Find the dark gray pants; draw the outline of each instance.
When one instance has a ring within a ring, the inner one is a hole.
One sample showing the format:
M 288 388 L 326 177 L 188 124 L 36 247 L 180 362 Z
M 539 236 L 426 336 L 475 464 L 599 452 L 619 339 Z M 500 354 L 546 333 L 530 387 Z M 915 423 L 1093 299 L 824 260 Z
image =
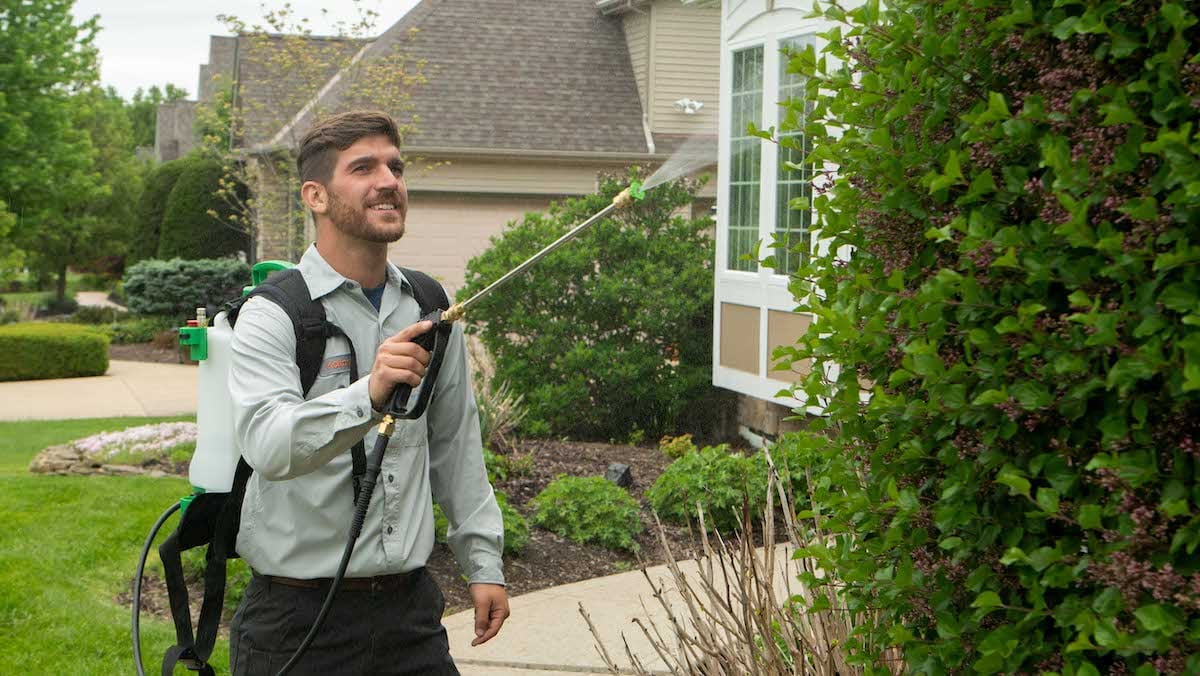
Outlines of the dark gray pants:
M 318 635 L 291 673 L 295 675 L 438 675 L 459 676 L 448 650 L 448 640 L 441 619 L 446 601 L 433 578 L 423 568 L 406 575 L 401 582 L 372 589 L 340 589 Z M 294 653 L 316 619 L 329 587 L 325 584 L 309 589 L 283 584 L 255 574 L 231 623 L 230 664 L 233 676 L 274 676 Z

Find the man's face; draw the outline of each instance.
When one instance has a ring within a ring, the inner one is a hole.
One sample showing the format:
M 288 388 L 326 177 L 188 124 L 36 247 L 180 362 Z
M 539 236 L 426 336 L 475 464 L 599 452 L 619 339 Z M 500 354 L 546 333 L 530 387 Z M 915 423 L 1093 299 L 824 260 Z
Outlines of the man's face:
M 347 235 L 370 242 L 387 243 L 399 240 L 404 234 L 407 209 L 407 193 L 400 151 L 386 136 L 364 137 L 345 150 L 339 152 L 332 177 L 327 188 L 329 203 L 325 214 L 335 228 Z

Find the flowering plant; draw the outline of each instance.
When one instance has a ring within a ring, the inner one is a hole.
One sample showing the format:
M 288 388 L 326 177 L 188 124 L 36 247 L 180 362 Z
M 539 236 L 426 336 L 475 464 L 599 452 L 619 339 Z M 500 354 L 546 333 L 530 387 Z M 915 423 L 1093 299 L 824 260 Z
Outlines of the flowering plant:
M 192 422 L 165 422 L 134 427 L 118 431 L 104 432 L 73 441 L 70 445 L 76 450 L 88 457 L 100 461 L 111 461 L 118 458 L 142 458 L 167 457 L 180 450 L 190 451 L 194 447 L 197 436 L 197 424 Z

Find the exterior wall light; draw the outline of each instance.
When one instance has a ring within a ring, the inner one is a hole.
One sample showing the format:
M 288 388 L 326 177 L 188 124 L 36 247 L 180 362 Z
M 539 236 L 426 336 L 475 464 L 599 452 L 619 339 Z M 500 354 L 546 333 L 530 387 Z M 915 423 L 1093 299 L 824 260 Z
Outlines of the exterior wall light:
M 687 98 L 683 98 L 675 101 L 673 105 L 678 110 L 689 115 L 693 115 L 700 111 L 705 106 L 703 102 L 698 101 Z

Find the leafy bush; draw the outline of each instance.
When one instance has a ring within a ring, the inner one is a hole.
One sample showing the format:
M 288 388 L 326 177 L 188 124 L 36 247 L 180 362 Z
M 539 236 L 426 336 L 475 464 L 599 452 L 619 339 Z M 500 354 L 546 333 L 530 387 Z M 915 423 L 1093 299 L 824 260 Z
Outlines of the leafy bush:
M 195 308 L 218 304 L 238 296 L 250 279 L 250 268 L 246 263 L 231 259 L 193 260 L 174 259 L 170 260 L 146 260 L 132 266 L 126 271 L 123 283 L 130 311 L 142 315 L 167 315 L 180 318 L 194 316 Z
M 543 259 L 531 273 L 517 277 L 477 303 L 469 316 L 495 362 L 495 378 L 522 394 L 529 413 L 522 430 L 605 439 L 626 437 L 630 430 L 641 429 L 656 435 L 682 427 L 701 428 L 712 420 L 717 390 L 711 386 L 712 246 L 709 219 L 688 220 L 673 214 L 691 202 L 697 185 L 680 181 L 653 188 L 645 200 L 601 220 L 575 241 Z M 604 176 L 598 194 L 553 204 L 547 214 L 529 214 L 492 241 L 492 248 L 468 262 L 465 286 L 457 293 L 460 300 L 472 295 L 587 218 L 606 207 L 626 183 Z
M 107 328 L 113 344 L 122 344 L 145 343 L 155 341 L 161 333 L 178 329 L 179 321 L 169 316 L 143 316 L 122 320 Z M 178 344 L 174 337 L 171 341 L 172 345 Z
M 51 296 L 44 301 L 38 306 L 37 313 L 37 317 L 47 317 L 69 315 L 75 312 L 79 307 L 78 302 L 70 297 L 65 297 L 60 300 Z
M 689 453 L 695 452 L 697 448 L 693 442 L 691 434 L 684 434 L 676 437 L 666 436 L 662 437 L 659 442 L 659 447 L 663 454 L 672 459 L 677 459 Z
M 148 173 L 136 208 L 135 221 L 135 235 L 132 240 L 127 262 L 129 264 L 156 257 L 158 253 L 162 223 L 171 191 L 187 163 L 183 158 L 160 164 Z
M 533 454 L 498 454 L 484 448 L 483 455 L 489 481 L 494 484 L 498 481 L 505 481 L 511 478 L 517 478 L 531 476 L 533 469 Z
M 225 175 L 224 168 L 220 160 L 198 157 L 183 158 L 184 165 L 169 195 L 163 215 L 157 257 L 161 259 L 179 258 L 194 259 L 213 259 L 247 252 L 250 244 L 247 232 L 229 225 L 233 211 L 230 204 L 219 195 Z
M 784 364 L 809 357 L 815 363 L 798 396 L 824 404 L 829 416 L 815 425 L 831 435 L 814 464 L 814 492 L 834 537 L 808 551 L 842 571 L 844 606 L 879 609 L 878 619 L 863 625 L 851 644 L 864 664 L 877 664 L 881 647 L 902 647 L 908 670 L 924 673 L 1200 673 L 1200 265 L 1200 136 L 1200 29 L 1193 2 L 937 2 L 900 0 L 882 12 L 871 2 L 849 13 L 851 24 L 817 56 L 810 51 L 791 60 L 828 98 L 789 104 L 793 114 L 807 113 L 816 162 L 837 162 L 839 176 L 815 204 L 829 249 L 855 252 L 841 260 L 818 258 L 795 274 L 799 301 L 822 327 L 783 355 Z
M 108 370 L 108 336 L 90 326 L 61 323 L 32 322 L 11 324 L 0 327 L 0 381 L 27 380 L 103 375 Z
M 534 510 L 533 523 L 577 542 L 598 544 L 607 548 L 635 551 L 639 548 L 634 537 L 643 530 L 638 503 L 625 490 L 601 477 L 576 477 L 561 474 L 530 502 Z
M 504 493 L 496 491 L 495 495 L 500 509 L 504 527 L 504 555 L 513 556 L 519 556 L 528 544 L 530 537 L 528 524 L 525 518 L 514 508 L 509 503 L 507 497 Z M 443 543 L 447 542 L 448 521 L 439 505 L 434 504 L 435 536 L 437 541 Z
M 669 465 L 645 494 L 658 516 L 666 521 L 685 523 L 697 517 L 697 502 L 703 507 L 707 528 L 729 533 L 738 530 L 738 522 L 743 516 L 743 506 L 748 503 L 751 520 L 758 518 L 766 499 L 766 483 L 765 465 L 742 455 L 730 452 L 727 444 L 686 453 Z
M 90 306 L 81 306 L 71 316 L 70 320 L 74 323 L 87 324 L 112 324 L 130 317 L 130 312 L 118 308 L 112 307 Z

